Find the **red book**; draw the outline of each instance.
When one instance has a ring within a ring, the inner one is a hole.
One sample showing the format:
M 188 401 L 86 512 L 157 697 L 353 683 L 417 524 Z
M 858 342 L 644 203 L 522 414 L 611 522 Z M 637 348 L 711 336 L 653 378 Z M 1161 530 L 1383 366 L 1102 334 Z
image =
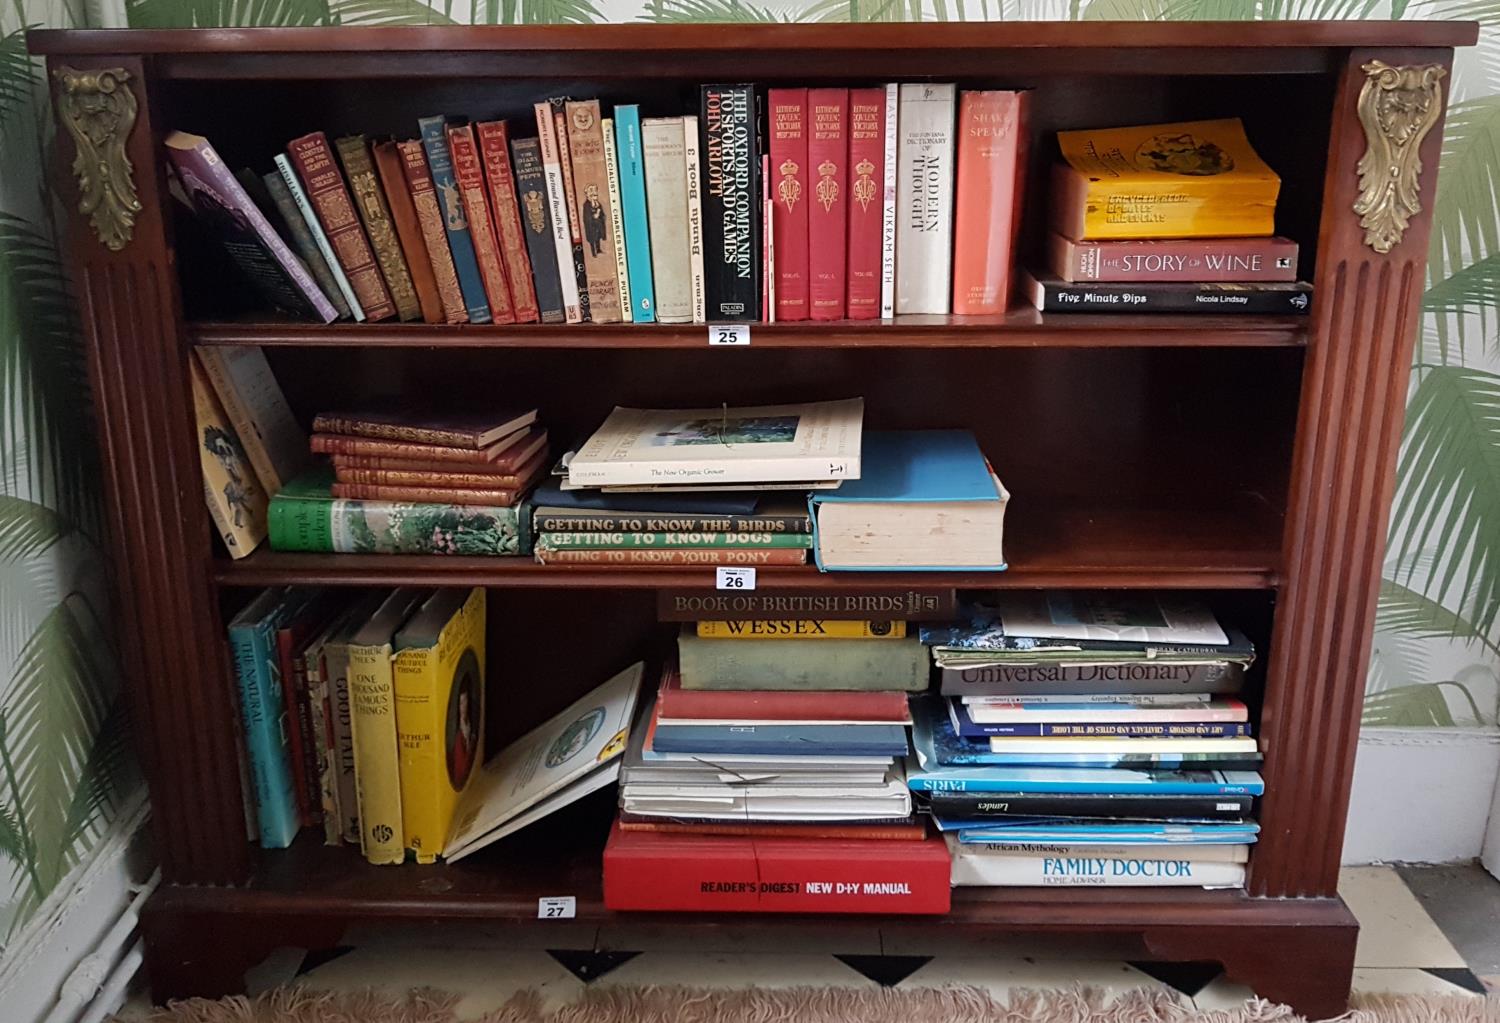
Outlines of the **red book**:
M 475 126 L 501 255 L 510 287 L 516 321 L 520 323 L 539 322 L 540 316 L 509 155 L 508 129 L 504 121 L 481 122 Z
M 300 822 L 303 827 L 319 824 L 322 818 L 321 785 L 317 766 L 319 752 L 315 746 L 311 715 L 314 711 L 308 692 L 306 664 L 301 654 L 339 606 L 331 596 L 325 596 L 304 606 L 276 632 L 277 661 L 276 666 L 283 694 L 285 720 L 294 786 Z
M 485 181 L 481 162 L 471 125 L 450 125 L 447 130 L 455 178 L 465 211 L 482 280 L 494 324 L 508 324 L 516 322 L 511 296 L 485 192 Z
M 663 720 L 812 721 L 852 721 L 876 723 L 909 723 L 910 715 L 906 694 L 902 692 L 818 691 L 751 691 L 685 690 L 681 688 L 680 674 L 675 668 L 666 671 L 658 694 L 655 716 Z
M 793 89 L 771 89 L 768 94 L 770 139 L 769 152 L 773 202 L 772 231 L 775 245 L 774 272 L 775 319 L 779 321 L 808 320 L 809 257 L 808 219 L 809 195 L 807 123 L 808 109 L 808 89 Z
M 441 461 L 431 458 L 390 456 L 378 454 L 334 454 L 332 460 L 335 468 L 349 468 L 414 472 L 456 472 L 467 474 L 511 475 L 546 446 L 548 436 L 545 429 L 534 428 L 528 431 L 519 431 L 486 451 L 498 451 L 493 458 L 476 462 Z
M 809 317 L 814 320 L 839 320 L 846 316 L 846 271 L 848 163 L 848 115 L 849 93 L 848 89 L 810 89 L 808 93 L 810 112 L 808 152 L 812 190 L 808 216 L 809 262 Z
M 1029 134 L 1027 119 L 1030 93 L 1007 91 L 963 91 L 958 112 L 957 169 L 955 195 L 952 312 L 958 315 L 990 315 L 1006 313 L 1015 276 L 1014 268 Z
M 847 317 L 851 319 L 874 319 L 880 317 L 881 297 L 881 243 L 883 215 L 885 88 L 849 90 L 849 148 L 848 159 L 849 189 L 847 247 Z
M 616 822 L 603 853 L 604 903 L 609 910 L 820 913 L 942 914 L 950 909 L 950 859 L 943 839 L 936 835 L 921 841 L 854 840 L 784 837 L 699 836 L 622 830 Z

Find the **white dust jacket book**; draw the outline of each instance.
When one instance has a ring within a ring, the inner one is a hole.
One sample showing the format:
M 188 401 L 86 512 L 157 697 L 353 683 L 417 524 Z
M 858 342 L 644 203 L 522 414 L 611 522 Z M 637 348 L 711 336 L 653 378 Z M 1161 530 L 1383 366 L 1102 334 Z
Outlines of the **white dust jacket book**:
M 746 484 L 859 479 L 863 407 L 862 397 L 844 400 L 775 406 L 673 410 L 617 408 L 569 461 L 568 472 L 571 485 L 588 487 L 657 484 Z
M 632 323 L 633 313 L 632 297 L 630 293 L 617 149 L 614 121 L 607 117 L 600 121 L 603 135 L 607 185 L 611 204 L 610 215 L 610 232 L 615 241 L 616 268 L 619 284 L 618 289 L 623 322 Z
M 1055 590 L 1003 593 L 996 596 L 998 612 L 1005 635 L 1013 637 L 1124 642 L 1194 646 L 1199 645 L 1216 646 L 1229 644 L 1229 638 L 1207 606 L 1189 595 Z
M 687 213 L 687 190 L 683 122 L 681 117 L 642 119 L 641 128 L 649 239 L 656 304 L 656 320 L 665 323 L 688 323 L 694 318 Z
M 566 323 L 582 322 L 582 311 L 573 256 L 561 161 L 551 103 L 543 101 L 534 105 L 542 164 L 547 191 L 548 205 L 561 286 Z
M 706 323 L 706 278 L 701 193 L 701 159 L 698 117 L 689 115 L 683 117 L 684 153 L 684 174 L 686 183 L 687 217 L 690 263 L 690 277 L 693 323 Z
M 898 169 L 899 84 L 890 83 L 885 86 L 882 234 L 881 295 L 881 318 L 891 318 L 895 310 L 897 187 Z
M 262 349 L 257 346 L 203 346 L 196 349 L 205 371 L 266 493 L 274 495 L 306 466 L 308 459 L 307 438 L 291 410 Z
M 1144 860 L 1151 859 L 1186 859 L 1194 861 L 1233 864 L 1247 864 L 1251 846 L 1247 844 L 1223 845 L 1183 845 L 1179 844 L 1145 845 L 1077 845 L 1031 842 L 1002 843 L 996 842 L 963 842 L 959 839 L 959 846 L 969 858 L 980 859 L 1088 856 Z
M 899 90 L 895 314 L 946 314 L 950 312 L 954 175 L 954 135 L 956 92 L 953 84 L 903 83 Z
M 959 886 L 1182 886 L 1210 888 L 1243 887 L 1246 871 L 1244 864 L 1195 860 L 1181 856 L 1167 859 L 1084 855 L 1054 856 L 993 856 L 972 854 L 951 833 L 946 837 L 952 859 L 952 885 Z

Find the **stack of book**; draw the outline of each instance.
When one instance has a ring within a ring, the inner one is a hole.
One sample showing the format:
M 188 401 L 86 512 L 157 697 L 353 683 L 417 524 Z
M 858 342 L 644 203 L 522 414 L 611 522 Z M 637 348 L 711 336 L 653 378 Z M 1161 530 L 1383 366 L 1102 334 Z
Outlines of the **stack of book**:
M 923 697 L 914 711 L 915 763 L 908 766 L 908 783 L 946 836 L 954 856 L 954 883 L 980 885 L 1142 884 L 1223 887 L 1240 885 L 1258 827 L 1251 815 L 1253 797 L 1262 794 L 1261 757 L 1238 692 L 1255 653 L 1243 634 L 1222 628 L 1207 607 L 1180 596 L 1019 593 L 1000 595 L 992 606 L 969 606 L 957 624 L 923 629 L 941 674 L 941 695 Z
M 1047 263 L 1025 281 L 1033 304 L 1047 312 L 1122 312 L 1307 313 L 1312 287 L 1297 280 L 1297 243 L 1274 234 L 1280 178 L 1255 152 L 1239 119 L 1058 132 L 1061 159 L 1053 168 Z

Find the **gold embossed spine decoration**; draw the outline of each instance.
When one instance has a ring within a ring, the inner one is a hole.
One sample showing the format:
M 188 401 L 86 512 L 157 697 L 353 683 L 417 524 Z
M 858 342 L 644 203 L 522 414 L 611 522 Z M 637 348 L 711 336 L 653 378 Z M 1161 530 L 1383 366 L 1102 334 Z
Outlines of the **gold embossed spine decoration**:
M 126 153 L 126 144 L 137 119 L 138 105 L 136 97 L 127 84 L 132 74 L 123 68 L 97 68 L 79 69 L 62 65 L 51 72 L 59 85 L 59 117 L 76 145 L 72 167 L 80 189 L 78 211 L 88 216 L 98 241 L 113 252 L 123 249 L 133 236 L 136 215 L 142 210 L 133 178 L 133 166 Z
M 1367 77 L 1357 100 L 1357 111 L 1368 145 L 1357 165 L 1360 193 L 1353 207 L 1365 232 L 1364 242 L 1378 253 L 1388 253 L 1401 241 L 1412 217 L 1420 213 L 1421 144 L 1442 112 L 1441 80 L 1446 72 L 1440 64 L 1395 66 L 1373 59 L 1361 66 Z

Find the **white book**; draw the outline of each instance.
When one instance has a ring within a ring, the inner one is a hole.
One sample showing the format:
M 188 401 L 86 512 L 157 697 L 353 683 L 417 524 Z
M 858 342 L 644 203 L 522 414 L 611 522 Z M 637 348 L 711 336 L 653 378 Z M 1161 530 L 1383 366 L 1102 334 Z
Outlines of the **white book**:
M 358 322 L 364 322 L 366 316 L 354 292 L 289 159 L 285 154 L 276 154 L 274 162 L 315 242 L 318 249 L 334 278 L 336 284 L 350 310 L 352 318 Z
M 881 294 L 881 318 L 890 318 L 895 314 L 897 181 L 898 169 L 899 84 L 890 83 L 885 86 L 884 151 L 883 184 Z
M 952 834 L 946 836 L 952 860 L 952 884 L 957 886 L 1160 886 L 1218 888 L 1243 887 L 1247 868 L 1242 864 L 1175 858 L 1148 858 L 1136 856 L 1102 856 L 1088 853 L 1065 856 L 1027 856 L 995 857 L 969 854 Z
M 706 323 L 706 273 L 705 269 L 701 193 L 701 162 L 698 117 L 691 115 L 683 116 L 684 164 L 686 187 L 690 282 L 693 323 Z
M 895 294 L 895 314 L 946 314 L 950 312 L 954 174 L 954 134 L 956 91 L 953 84 L 906 83 L 899 86 L 897 210 Z
M 1002 858 L 1056 856 L 1087 856 L 1144 859 L 1182 859 L 1204 862 L 1243 864 L 1248 862 L 1251 846 L 1247 844 L 1223 845 L 1196 845 L 1186 846 L 1178 844 L 1146 845 L 1078 845 L 1019 841 L 1012 843 L 991 842 L 977 843 L 960 843 L 960 847 L 969 855 L 976 858 Z
M 257 346 L 200 346 L 197 351 L 207 376 L 265 492 L 273 496 L 304 468 L 308 459 L 308 439 L 292 412 L 261 348 Z
M 989 742 L 992 753 L 1097 753 L 1120 754 L 1147 753 L 1202 753 L 1233 754 L 1258 752 L 1257 740 L 1252 737 L 1216 738 L 1125 738 L 1088 736 L 1084 737 L 990 737 Z
M 692 277 L 687 214 L 687 186 L 684 153 L 685 143 L 682 117 L 643 119 L 641 133 L 647 201 L 647 214 L 657 321 L 665 323 L 688 323 L 693 319 Z
M 1195 703 L 1161 706 L 1141 706 L 1123 703 L 1076 706 L 1061 704 L 1034 704 L 1027 702 L 985 705 L 964 705 L 970 720 L 980 724 L 1022 723 L 1033 724 L 1113 724 L 1143 722 L 1179 722 L 1190 723 L 1221 722 L 1244 722 L 1248 720 L 1248 707 L 1238 700 L 1224 699 L 1206 703 Z
M 863 407 L 862 397 L 844 400 L 775 406 L 673 410 L 615 408 L 603 424 L 568 462 L 569 482 L 583 486 L 626 486 L 648 484 L 749 484 L 859 478 Z
M 997 595 L 997 610 L 1006 636 L 1066 640 L 1095 640 L 1149 644 L 1196 645 L 1228 645 L 1229 638 L 1208 607 L 1193 598 L 1169 594 L 1137 593 L 1133 594 L 1080 591 L 1018 591 Z
M 552 230 L 558 265 L 566 323 L 578 323 L 583 321 L 569 225 L 569 213 L 563 179 L 563 170 L 551 103 L 545 101 L 534 104 Z
M 612 118 L 601 118 L 607 185 L 610 202 L 611 237 L 615 240 L 614 251 L 618 281 L 618 291 L 623 322 L 630 323 L 633 318 L 633 308 L 629 284 L 628 269 L 614 122 Z
M 972 708 L 987 707 L 1013 707 L 1021 705 L 1066 704 L 1126 704 L 1137 707 L 1179 707 L 1205 704 L 1215 699 L 1212 693 L 1123 694 L 1093 693 L 1072 695 L 1062 694 L 1033 694 L 1022 696 L 961 696 L 961 701 Z

